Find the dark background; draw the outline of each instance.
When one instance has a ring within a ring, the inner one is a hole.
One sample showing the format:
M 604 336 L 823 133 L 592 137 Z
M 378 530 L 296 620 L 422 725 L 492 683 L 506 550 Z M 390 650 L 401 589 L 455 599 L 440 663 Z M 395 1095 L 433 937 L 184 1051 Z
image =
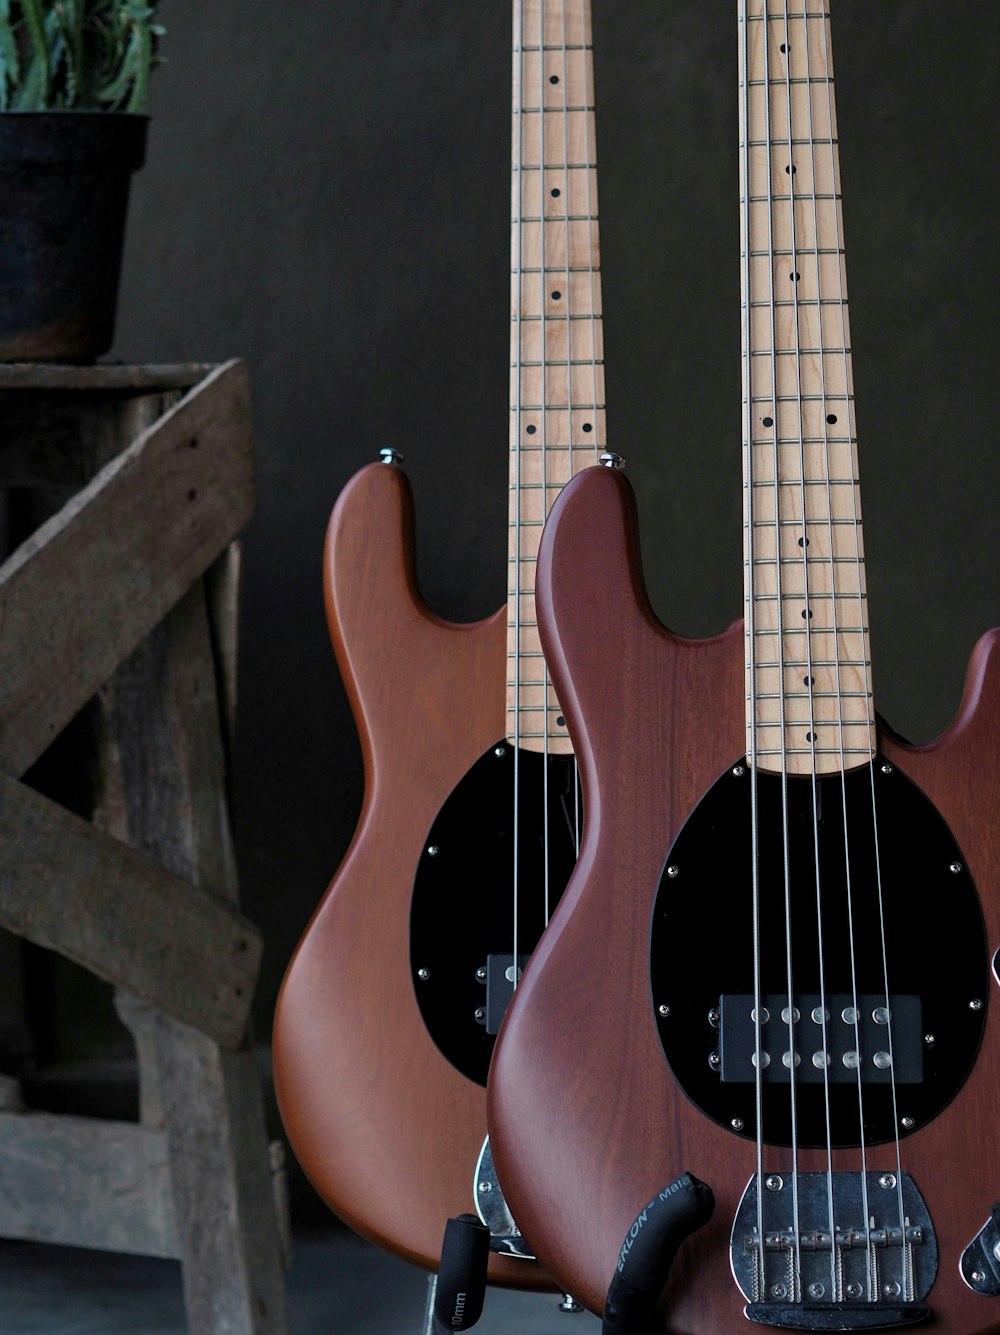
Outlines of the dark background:
M 268 941 L 256 1022 L 265 1035 L 285 962 L 348 843 L 361 802 L 361 756 L 323 623 L 320 559 L 325 522 L 342 484 L 386 444 L 402 449 L 417 498 L 420 582 L 433 609 L 457 621 L 488 615 L 504 600 L 509 304 L 510 5 L 372 0 L 295 7 L 272 0 L 163 0 L 165 65 L 155 74 L 148 165 L 135 181 L 115 357 L 162 362 L 245 357 L 253 375 L 259 468 L 259 511 L 247 530 L 236 829 L 245 907 Z M 994 517 L 1000 490 L 998 169 L 1000 9 L 991 1 L 837 0 L 834 39 L 877 707 L 912 741 L 930 740 L 958 707 L 967 656 L 979 632 L 1000 621 L 1000 544 Z M 685 634 L 715 633 L 740 612 L 740 370 L 735 6 L 722 0 L 594 0 L 609 445 L 625 454 L 639 499 L 648 583 L 660 617 Z M 406 710 L 406 663 L 396 663 L 401 708 Z

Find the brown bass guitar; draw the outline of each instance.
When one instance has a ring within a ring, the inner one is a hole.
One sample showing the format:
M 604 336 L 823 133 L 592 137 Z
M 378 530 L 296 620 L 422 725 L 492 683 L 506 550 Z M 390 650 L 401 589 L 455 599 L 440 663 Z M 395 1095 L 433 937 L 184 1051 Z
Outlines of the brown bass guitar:
M 507 1200 L 546 1268 L 596 1313 L 663 1188 L 686 1169 L 714 1189 L 715 1215 L 686 1241 L 667 1279 L 658 1328 L 676 1335 L 737 1335 L 750 1321 L 773 1329 L 858 1331 L 920 1324 L 937 1335 L 1000 1332 L 1000 1029 L 995 992 L 1000 928 L 1000 631 L 989 632 L 975 648 L 958 717 L 934 744 L 911 748 L 874 715 L 828 8 L 794 0 L 740 0 L 745 621 L 714 640 L 685 641 L 658 623 L 645 592 L 632 491 L 615 470 L 593 469 L 574 479 L 553 508 L 540 551 L 537 596 L 543 643 L 580 763 L 586 819 L 578 866 L 508 1011 L 490 1075 L 490 1128 L 496 1165 Z
M 393 452 L 353 477 L 333 509 L 324 555 L 326 609 L 332 640 L 360 734 L 365 766 L 365 802 L 353 842 L 291 961 L 281 990 L 274 1029 L 275 1078 L 281 1114 L 295 1152 L 317 1192 L 354 1229 L 409 1260 L 436 1269 L 446 1218 L 477 1208 L 495 1236 L 488 1278 L 516 1287 L 552 1287 L 504 1206 L 485 1143 L 487 1070 L 500 1020 L 521 971 L 575 863 L 579 817 L 576 770 L 561 709 L 547 677 L 534 612 L 534 572 L 541 525 L 552 498 L 575 471 L 595 461 L 606 443 L 593 99 L 590 0 L 516 0 L 513 12 L 512 266 L 508 601 L 494 616 L 474 625 L 452 625 L 427 609 L 415 585 L 412 493 Z

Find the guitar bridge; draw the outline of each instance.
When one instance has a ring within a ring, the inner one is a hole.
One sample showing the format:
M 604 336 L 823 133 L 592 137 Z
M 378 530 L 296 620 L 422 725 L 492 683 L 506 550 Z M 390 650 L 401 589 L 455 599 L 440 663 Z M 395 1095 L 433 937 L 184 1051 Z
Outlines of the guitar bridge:
M 762 1184 L 762 1199 L 758 1202 L 758 1177 L 751 1178 L 738 1209 L 731 1237 L 732 1273 L 748 1302 L 744 1313 L 750 1320 L 766 1325 L 805 1330 L 860 1330 L 916 1324 L 931 1315 L 924 1301 L 933 1284 L 938 1266 L 937 1242 L 926 1204 L 907 1172 L 898 1183 L 895 1172 L 766 1174 Z

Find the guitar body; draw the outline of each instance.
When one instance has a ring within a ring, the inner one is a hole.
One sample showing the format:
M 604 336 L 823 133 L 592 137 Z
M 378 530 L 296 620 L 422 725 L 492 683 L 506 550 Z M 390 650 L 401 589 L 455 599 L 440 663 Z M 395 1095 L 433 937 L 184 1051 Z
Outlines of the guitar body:
M 445 1221 L 472 1206 L 475 1168 L 485 1134 L 485 1090 L 446 1061 L 428 1032 L 415 997 L 410 954 L 410 906 L 416 868 L 429 830 L 440 808 L 467 771 L 505 731 L 505 612 L 468 626 L 446 622 L 426 609 L 415 586 L 412 499 L 409 484 L 399 468 L 376 463 L 359 471 L 344 490 L 331 517 L 325 555 L 326 606 L 330 631 L 359 731 L 366 775 L 364 806 L 353 842 L 294 955 L 281 990 L 274 1027 L 275 1082 L 280 1111 L 294 1150 L 313 1186 L 336 1213 L 367 1238 L 424 1267 L 437 1269 Z M 489 1281 L 524 1288 L 553 1287 L 531 1261 L 492 1255 Z
M 714 640 L 690 641 L 673 636 L 654 617 L 643 583 L 632 489 L 617 472 L 594 468 L 573 479 L 554 506 L 540 552 L 537 600 L 545 650 L 583 773 L 585 828 L 577 869 L 515 995 L 496 1048 L 490 1083 L 490 1124 L 495 1160 L 507 1200 L 544 1265 L 592 1310 L 600 1313 L 627 1229 L 643 1206 L 684 1169 L 709 1183 L 718 1202 L 712 1221 L 685 1243 L 666 1288 L 667 1329 L 675 1335 L 728 1335 L 746 1329 L 743 1298 L 730 1271 L 730 1233 L 741 1197 L 756 1168 L 755 1145 L 703 1114 L 675 1082 L 661 1045 L 650 982 L 650 924 L 667 855 L 687 817 L 721 776 L 743 760 L 746 748 L 743 637 L 739 623 Z M 1000 1069 L 1000 1021 L 991 1013 L 972 1073 L 942 1112 L 902 1141 L 902 1165 L 922 1191 L 937 1234 L 940 1263 L 928 1300 L 931 1330 L 949 1334 L 1000 1331 L 1000 1301 L 972 1293 L 959 1275 L 959 1259 L 1000 1197 L 1000 1138 L 996 1133 Z M 979 890 L 990 956 L 1000 944 L 1000 832 L 995 817 L 1000 788 L 1000 633 L 992 632 L 976 646 L 958 719 L 935 744 L 916 749 L 883 732 L 879 751 L 924 791 L 950 828 Z M 719 882 L 707 910 L 713 926 L 703 939 L 677 939 L 665 967 L 680 989 L 712 960 L 714 930 L 723 941 L 735 887 Z M 896 1165 L 892 1143 L 868 1148 L 868 1167 L 880 1173 Z M 826 1150 L 799 1149 L 799 1171 L 826 1171 Z M 789 1171 L 791 1151 L 769 1146 L 767 1170 Z M 857 1151 L 834 1149 L 833 1170 L 857 1168 Z M 955 968 L 928 949 L 923 968 Z M 674 893 L 684 895 L 684 867 Z

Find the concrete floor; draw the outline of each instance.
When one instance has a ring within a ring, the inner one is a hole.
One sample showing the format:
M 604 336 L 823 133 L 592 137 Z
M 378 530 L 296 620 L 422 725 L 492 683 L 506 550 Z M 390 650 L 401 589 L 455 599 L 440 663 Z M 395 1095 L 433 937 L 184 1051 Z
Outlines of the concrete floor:
M 28 1243 L 0 1242 L 0 1331 L 14 1335 L 186 1335 L 179 1263 Z M 321 1236 L 311 1235 L 296 1240 L 288 1283 L 292 1335 L 423 1335 L 426 1274 L 345 1232 Z M 589 1313 L 569 1315 L 559 1312 L 557 1298 L 490 1289 L 482 1319 L 474 1329 L 478 1335 L 597 1335 L 601 1323 Z

